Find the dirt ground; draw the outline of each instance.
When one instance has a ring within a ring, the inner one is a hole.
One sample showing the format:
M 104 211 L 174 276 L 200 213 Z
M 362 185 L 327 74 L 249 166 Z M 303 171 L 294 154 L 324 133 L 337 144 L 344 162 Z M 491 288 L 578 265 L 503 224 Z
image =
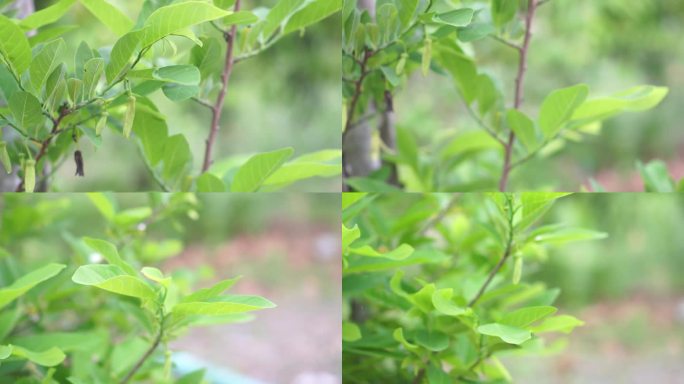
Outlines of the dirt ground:
M 216 249 L 210 250 L 197 246 L 189 248 L 185 253 L 169 262 L 167 268 L 212 266 L 216 271 L 215 280 L 242 275 L 243 279 L 233 288 L 234 293 L 262 295 L 277 304 L 277 308 L 257 312 L 253 322 L 195 329 L 173 344 L 174 348 L 188 352 L 217 366 L 226 368 L 267 383 L 320 384 L 337 384 L 341 382 L 341 333 L 340 329 L 341 309 L 341 247 L 339 230 L 331 228 L 308 228 L 282 224 L 266 230 L 262 236 L 242 235 Z

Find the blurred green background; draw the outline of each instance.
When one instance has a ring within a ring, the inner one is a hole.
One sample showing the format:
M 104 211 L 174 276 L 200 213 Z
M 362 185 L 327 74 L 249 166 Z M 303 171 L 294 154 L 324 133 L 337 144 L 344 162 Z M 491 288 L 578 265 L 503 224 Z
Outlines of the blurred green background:
M 149 258 L 148 249 L 167 249 L 154 265 L 178 281 L 189 283 L 196 287 L 206 287 L 221 279 L 243 276 L 233 289 L 236 293 L 263 295 L 277 304 L 276 308 L 256 314 L 255 319 L 250 323 L 221 325 L 193 329 L 171 344 L 178 371 L 189 371 L 190 363 L 199 361 L 201 367 L 210 367 L 207 377 L 216 377 L 210 383 L 243 383 L 223 374 L 228 371 L 257 381 L 253 383 L 306 383 L 311 381 L 334 384 L 341 382 L 341 336 L 339 321 L 341 317 L 340 196 L 332 194 L 219 194 L 181 195 L 133 193 L 107 195 L 117 206 L 117 212 L 154 206 L 151 224 L 141 225 L 151 219 L 129 221 L 123 228 L 106 220 L 85 194 L 63 194 L 35 195 L 10 193 L 0 195 L 0 288 L 13 280 L 12 276 L 50 262 L 65 262 L 73 272 L 78 260 L 87 260 L 90 255 L 78 246 L 81 235 L 101 238 L 119 244 L 133 244 L 135 239 L 144 239 L 145 247 L 133 248 L 136 259 Z M 58 322 L 49 324 L 47 328 L 74 327 L 69 322 L 78 307 L 68 300 L 76 300 L 76 296 L 64 296 Z M 162 209 L 170 200 L 183 207 L 169 211 Z M 89 292 L 106 297 L 114 296 L 86 288 Z
M 608 233 L 609 237 L 604 240 L 556 246 L 549 251 L 549 260 L 537 268 L 527 267 L 528 279 L 544 281 L 549 287 L 559 287 L 561 291 L 558 303 L 561 311 L 578 317 L 586 323 L 570 335 L 568 348 L 559 354 L 542 360 L 538 357 L 530 358 L 510 357 L 508 366 L 517 383 L 679 383 L 684 375 L 684 288 L 684 238 L 681 234 L 684 227 L 684 197 L 674 194 L 624 194 L 577 194 L 562 198 L 554 205 L 544 221 L 548 223 L 563 223 L 569 226 L 579 226 Z
M 340 148 L 339 124 L 341 113 L 341 96 L 339 91 L 341 19 L 337 14 L 306 30 L 305 34 L 294 33 L 287 36 L 270 49 L 256 57 L 236 64 L 228 89 L 215 156 L 216 161 L 233 156 L 241 156 L 292 146 L 296 156 L 319 150 Z M 119 191 L 154 190 L 159 189 L 150 178 L 135 144 L 109 131 L 105 131 L 103 145 L 98 149 L 86 141 L 81 145 L 86 163 L 86 178 L 75 178 L 73 162 L 68 161 L 54 178 L 54 189 L 73 191 L 108 190 Z M 182 133 L 187 137 L 195 157 L 194 174 L 200 168 L 211 117 L 207 109 L 191 101 L 176 103 L 169 101 L 159 90 L 151 97 L 166 117 L 170 134 Z M 78 27 L 64 35 L 68 53 L 72 57 L 81 41 L 85 41 L 92 47 L 111 47 L 116 40 L 116 36 L 93 17 L 85 8 L 78 4 L 58 23 Z M 340 178 L 326 178 L 297 183 L 289 189 L 305 191 L 339 191 Z M 135 20 L 142 6 L 143 0 L 111 0 L 110 2 Z M 277 0 L 244 0 L 241 8 L 248 10 L 273 6 Z M 185 63 L 192 44 L 181 38 L 172 38 L 178 49 L 177 53 Z M 157 44 L 156 53 L 172 54 L 169 45 Z M 55 1 L 35 0 L 36 6 L 40 9 Z M 73 67 L 73 59 L 66 64 Z
M 568 1 L 552 0 L 538 10 L 530 52 L 524 111 L 534 117 L 544 97 L 552 90 L 584 82 L 591 87 L 590 96 L 602 96 L 640 84 L 664 85 L 670 88 L 670 94 L 660 106 L 650 111 L 626 114 L 606 121 L 601 135 L 589 137 L 581 143 L 569 143 L 560 153 L 549 158 L 533 160 L 513 173 L 511 189 L 538 190 L 542 188 L 553 188 L 557 190 L 577 190 L 591 178 L 595 178 L 610 191 L 644 190 L 635 166 L 638 160 L 645 162 L 654 159 L 661 159 L 667 162 L 673 175 L 678 179 L 684 176 L 684 135 L 678 110 L 684 102 L 684 45 L 680 42 L 684 33 L 684 2 L 677 0 L 642 0 L 638 1 L 608 0 L 597 1 L 585 0 Z M 448 130 L 479 129 L 463 107 L 453 84 L 436 75 L 425 77 L 417 72 L 396 98 L 398 124 L 411 129 L 424 145 L 438 143 Z M 513 94 L 513 84 L 518 61 L 516 52 L 492 39 L 485 39 L 473 43 L 471 47 L 480 69 L 496 77 L 510 107 Z M 459 2 L 465 5 L 484 2 L 463 0 Z

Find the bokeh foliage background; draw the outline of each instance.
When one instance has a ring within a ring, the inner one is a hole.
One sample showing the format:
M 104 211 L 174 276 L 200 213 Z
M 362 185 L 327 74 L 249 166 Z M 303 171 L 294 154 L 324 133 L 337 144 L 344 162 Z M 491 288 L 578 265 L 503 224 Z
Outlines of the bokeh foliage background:
M 684 76 L 684 47 L 680 41 L 684 31 L 684 3 L 677 0 L 648 0 L 633 2 L 618 0 L 591 1 L 587 0 L 569 1 L 551 0 L 539 9 L 535 22 L 530 52 L 523 110 L 533 117 L 538 113 L 530 106 L 539 106 L 546 95 L 552 90 L 580 83 L 589 85 L 592 96 L 606 95 L 640 84 L 650 84 L 670 87 L 670 93 L 660 106 L 650 111 L 628 114 L 606 121 L 600 135 L 590 136 L 580 143 L 570 143 L 556 155 L 531 161 L 513 173 L 511 190 L 517 190 L 516 179 L 523 180 L 525 190 L 552 188 L 559 190 L 577 190 L 592 177 L 611 191 L 643 190 L 635 164 L 655 159 L 666 160 L 676 180 L 684 176 L 684 134 L 679 117 L 679 107 L 684 101 L 682 84 Z M 451 131 L 478 130 L 477 126 L 465 110 L 452 83 L 437 75 L 424 77 L 416 73 L 410 80 L 404 91 L 398 91 L 395 100 L 398 126 L 410 129 L 424 147 L 437 144 Z M 470 47 L 480 69 L 500 80 L 498 86 L 511 104 L 517 62 L 516 52 L 492 39 L 475 41 Z M 451 2 L 466 7 L 484 3 L 481 1 L 464 0 Z
M 341 96 L 339 92 L 341 18 L 335 15 L 307 29 L 304 34 L 294 33 L 283 39 L 267 51 L 249 60 L 236 64 L 229 86 L 215 152 L 217 161 L 232 157 L 245 158 L 252 154 L 292 146 L 296 156 L 320 150 L 340 148 L 339 121 L 341 114 Z M 156 190 L 157 186 L 150 179 L 134 142 L 105 131 L 105 143 L 97 149 L 85 140 L 82 147 L 86 164 L 86 178 L 74 178 L 74 164 L 68 161 L 54 178 L 54 190 L 84 191 L 101 190 L 127 191 Z M 211 119 L 209 110 L 189 100 L 178 103 L 171 102 L 159 91 L 150 96 L 167 118 L 170 134 L 183 133 L 187 137 L 196 162 L 193 169 L 198 171 Z M 72 68 L 74 52 L 82 40 L 93 47 L 111 47 L 117 37 L 99 22 L 82 5 L 78 4 L 55 25 L 70 25 L 74 28 L 63 36 L 67 44 L 65 63 Z M 296 190 L 339 191 L 340 178 L 326 178 L 301 182 L 290 188 Z M 142 0 L 112 0 L 111 3 L 135 20 L 143 4 Z M 170 38 L 177 47 L 175 55 L 182 58 L 188 56 L 193 45 L 183 38 Z M 260 7 L 272 7 L 277 0 L 243 0 L 242 9 L 254 10 Z M 158 54 L 173 56 L 174 52 L 169 44 L 159 44 L 155 49 Z M 41 9 L 53 3 L 53 0 L 35 0 L 36 8 Z

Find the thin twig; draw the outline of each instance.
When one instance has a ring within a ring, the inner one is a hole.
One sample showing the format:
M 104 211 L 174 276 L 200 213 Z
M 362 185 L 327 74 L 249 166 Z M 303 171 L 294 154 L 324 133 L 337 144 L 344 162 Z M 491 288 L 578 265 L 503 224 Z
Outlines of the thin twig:
M 489 286 L 493 279 L 503 266 L 511 254 L 513 242 L 513 217 L 514 215 L 512 203 L 512 197 L 506 196 L 508 208 L 508 240 L 503 254 L 499 261 L 489 274 L 487 278 L 473 299 L 469 302 L 468 307 L 473 307 L 481 297 Z
M 206 141 L 206 145 L 202 169 L 202 173 L 207 172 L 212 163 L 212 151 L 220 126 L 219 126 L 225 98 L 229 81 L 234 65 L 234 50 L 237 34 L 237 26 L 233 25 L 229 33 L 224 33 L 224 38 L 227 44 L 224 67 L 221 76 L 221 87 L 215 103 L 212 108 L 212 118 L 210 132 Z M 240 0 L 236 0 L 234 8 L 235 13 L 240 10 Z
M 192 97 L 191 100 L 203 106 L 208 108 L 213 111 L 214 106 L 210 103 L 204 100 L 197 97 Z
M 451 209 L 454 207 L 458 200 L 459 196 L 458 194 L 453 194 L 450 199 L 446 206 L 435 216 L 425 224 L 419 232 L 418 231 L 419 236 L 424 236 L 426 232 L 437 224 L 441 222 Z
M 487 35 L 491 38 L 505 45 L 518 51 L 519 51 L 523 48 L 521 46 L 508 40 L 507 40 L 496 35 Z
M 142 366 L 148 358 L 149 358 L 159 345 L 162 339 L 164 330 L 163 317 L 159 326 L 159 330 L 151 346 L 145 353 L 136 363 L 126 376 L 121 380 L 120 384 L 124 384 L 128 383 Z
M 527 70 L 527 62 L 529 47 L 532 35 L 532 25 L 537 5 L 537 0 L 528 0 L 528 7 L 525 19 L 525 34 L 522 46 L 519 51 L 519 62 L 518 71 L 515 82 L 515 89 L 514 108 L 519 110 L 523 102 L 523 96 L 525 75 Z M 503 192 L 506 190 L 511 169 L 511 160 L 516 136 L 514 131 L 511 130 L 505 149 L 504 161 L 502 175 L 499 184 L 499 190 Z

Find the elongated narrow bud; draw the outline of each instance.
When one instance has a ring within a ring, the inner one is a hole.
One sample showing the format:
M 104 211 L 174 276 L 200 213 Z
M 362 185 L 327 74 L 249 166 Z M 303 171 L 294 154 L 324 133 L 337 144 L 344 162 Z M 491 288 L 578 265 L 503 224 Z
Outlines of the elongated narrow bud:
M 32 193 L 35 188 L 35 167 L 36 163 L 34 159 L 28 159 L 25 161 L 24 172 L 24 188 L 25 192 Z
M 132 128 L 135 115 L 135 110 L 136 100 L 135 96 L 131 95 L 128 98 L 128 102 L 127 107 L 124 118 L 123 133 L 126 138 L 129 138 Z
M 100 118 L 97 123 L 95 131 L 97 136 L 101 136 L 102 132 L 105 127 L 107 123 L 109 113 L 105 111 L 106 112 L 103 112 Z
M 422 56 L 422 72 L 424 76 L 428 75 L 430 68 L 431 61 L 432 55 L 432 41 L 429 37 L 425 39 L 424 44 Z
M 0 161 L 3 165 L 5 170 L 8 174 L 12 172 L 12 167 L 11 163 L 7 149 L 7 143 L 3 141 L 1 142 L 0 143 Z
M 402 75 L 404 71 L 406 63 L 408 58 L 408 54 L 406 53 L 402 53 L 396 66 L 395 71 L 398 75 Z
M 80 150 L 76 150 L 74 154 L 74 158 L 76 166 L 76 171 L 75 175 L 78 176 L 83 177 L 84 175 L 84 165 L 83 158 L 82 154 Z
M 520 256 L 516 256 L 515 259 L 513 274 L 512 282 L 515 286 L 516 285 L 520 282 L 522 273 L 523 263 L 523 258 Z

